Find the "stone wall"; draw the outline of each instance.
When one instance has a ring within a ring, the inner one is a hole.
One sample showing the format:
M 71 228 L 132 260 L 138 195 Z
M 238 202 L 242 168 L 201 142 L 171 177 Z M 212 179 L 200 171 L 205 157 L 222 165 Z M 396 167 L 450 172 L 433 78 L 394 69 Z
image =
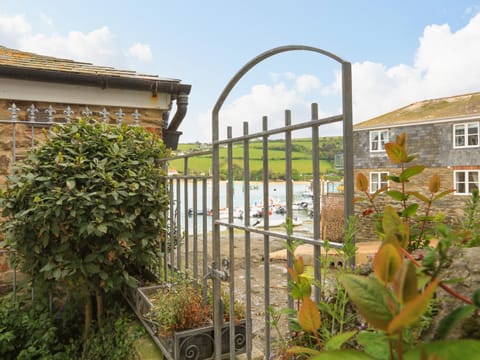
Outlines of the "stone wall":
M 389 130 L 389 141 L 394 142 L 397 136 L 403 133 L 407 133 L 407 149 L 409 153 L 417 155 L 417 159 L 411 164 L 425 164 L 429 167 L 437 168 L 452 166 L 459 166 L 480 165 L 478 160 L 480 151 L 479 147 L 460 149 L 455 149 L 453 145 L 453 126 L 454 122 L 447 122 L 437 123 L 433 122 L 431 123 L 412 126 L 384 127 Z M 354 163 L 356 168 L 379 168 L 391 166 L 388 157 L 385 152 L 370 152 L 369 145 L 369 130 L 354 131 L 353 139 L 354 149 Z M 455 123 L 462 123 L 460 120 Z
M 322 196 L 322 203 L 320 225 L 321 223 L 321 236 L 322 240 L 327 240 L 334 242 L 343 242 L 344 238 L 344 197 L 343 193 L 339 194 L 333 193 L 329 193 L 329 194 Z
M 12 172 L 14 140 L 14 127 L 15 129 L 15 151 L 16 161 L 21 160 L 32 146 L 32 138 L 36 144 L 43 142 L 46 136 L 45 131 L 49 127 L 46 125 L 36 124 L 32 127 L 27 110 L 32 104 L 32 102 L 20 101 L 16 101 L 15 104 L 20 110 L 17 115 L 17 120 L 26 124 L 16 124 L 0 123 L 0 188 L 4 186 L 6 176 Z M 139 121 L 139 125 L 145 127 L 162 137 L 163 118 L 163 110 L 147 109 L 122 108 L 124 115 L 121 123 L 130 124 L 134 124 L 134 116 L 132 115 L 136 109 L 140 114 Z M 48 115 L 45 111 L 50 104 L 55 110 L 52 120 L 56 123 L 61 123 L 66 121 L 66 115 L 63 113 L 69 104 L 51 103 L 34 103 L 35 107 L 38 111 L 35 118 L 36 122 L 48 122 Z M 0 100 L 0 120 L 10 120 L 12 115 L 8 109 L 12 106 L 12 101 L 8 100 Z M 117 123 L 119 108 L 105 107 L 108 113 L 106 121 L 113 124 Z M 87 106 L 92 113 L 91 117 L 99 122 L 103 120 L 101 113 L 103 106 Z M 70 105 L 72 111 L 74 112 L 71 118 L 85 117 L 82 113 L 85 109 L 85 105 Z
M 441 179 L 441 191 L 454 188 L 453 168 L 426 168 L 421 174 L 411 178 L 411 182 L 407 183 L 407 191 L 418 191 L 425 196 L 429 197 L 428 186 L 431 176 L 435 174 L 439 175 Z M 435 202 L 431 210 L 432 215 L 441 213 L 446 215 L 447 221 L 451 223 L 455 223 L 464 214 L 463 209 L 469 197 L 465 195 L 458 195 L 450 194 Z M 363 217 L 362 213 L 366 208 L 369 202 L 356 202 L 355 204 L 355 213 L 359 219 L 357 223 L 359 228 L 356 237 L 357 241 L 363 241 L 378 240 L 378 236 L 375 233 L 375 226 L 371 215 Z M 376 201 L 380 210 L 389 204 L 400 210 L 399 203 L 393 200 L 385 194 L 381 194 Z M 370 171 L 387 171 L 392 175 L 399 174 L 400 169 L 396 168 L 383 168 L 381 169 L 355 169 L 355 176 L 360 172 L 368 177 Z M 400 185 L 390 181 L 389 183 L 392 190 L 401 190 Z M 418 214 L 424 214 L 426 209 L 424 205 L 419 207 Z M 355 198 L 360 197 L 364 197 L 364 195 L 355 189 Z M 411 197 L 410 203 L 414 202 L 421 203 L 415 197 Z

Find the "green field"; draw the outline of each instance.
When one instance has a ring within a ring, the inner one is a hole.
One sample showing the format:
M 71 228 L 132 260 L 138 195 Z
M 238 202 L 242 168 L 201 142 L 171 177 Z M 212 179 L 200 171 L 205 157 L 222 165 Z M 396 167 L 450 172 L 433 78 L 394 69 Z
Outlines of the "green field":
M 312 171 L 312 144 L 311 139 L 301 138 L 292 140 L 292 149 L 291 154 L 292 160 L 293 176 L 295 180 L 307 180 L 311 177 Z M 342 137 L 323 137 L 319 139 L 320 169 L 320 174 L 330 174 L 335 173 L 342 176 L 341 170 L 335 169 L 334 164 L 335 155 L 341 153 L 343 144 Z M 270 177 L 272 179 L 278 179 L 285 175 L 285 159 L 286 157 L 284 141 L 278 140 L 274 140 L 268 142 L 268 162 Z M 263 167 L 263 146 L 261 141 L 251 141 L 249 148 L 249 165 L 252 180 L 260 180 Z M 188 163 L 188 174 L 207 174 L 211 173 L 211 155 L 204 155 L 189 158 Z M 244 160 L 244 147 L 242 143 L 233 144 L 232 154 L 234 178 L 239 180 L 243 178 Z M 201 149 L 201 144 L 185 143 L 178 146 L 177 153 L 186 153 Z M 225 176 L 227 169 L 227 148 L 223 146 L 220 150 L 220 155 L 221 173 Z M 184 159 L 180 159 L 169 162 L 169 169 L 184 173 Z

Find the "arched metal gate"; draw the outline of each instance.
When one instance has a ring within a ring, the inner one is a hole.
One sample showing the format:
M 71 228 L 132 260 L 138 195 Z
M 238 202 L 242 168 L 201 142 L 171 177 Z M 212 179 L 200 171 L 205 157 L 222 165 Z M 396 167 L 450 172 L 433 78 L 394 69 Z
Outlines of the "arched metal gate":
M 165 253 L 165 264 L 170 263 L 174 268 L 189 269 L 198 281 L 213 281 L 214 325 L 213 358 L 235 358 L 237 352 L 245 353 L 247 358 L 272 358 L 272 330 L 270 314 L 271 292 L 278 288 L 277 284 L 272 284 L 271 277 L 281 272 L 277 266 L 273 272 L 270 259 L 271 245 L 274 241 L 292 242 L 299 241 L 312 246 L 314 277 L 320 279 L 320 252 L 322 241 L 320 224 L 321 194 L 319 159 L 319 135 L 321 126 L 337 122 L 343 123 L 344 194 L 344 216 L 345 222 L 353 212 L 353 169 L 351 64 L 333 54 L 319 48 L 299 45 L 289 45 L 275 48 L 258 55 L 239 70 L 221 93 L 212 111 L 212 150 L 173 157 L 184 159 L 184 175 L 168 177 L 171 205 L 168 238 L 177 245 Z M 220 139 L 221 120 L 219 113 L 228 95 L 241 78 L 256 65 L 269 57 L 289 51 L 308 51 L 327 57 L 340 64 L 342 73 L 342 114 L 319 119 L 317 104 L 312 104 L 310 120 L 293 122 L 290 110 L 285 110 L 285 126 L 269 130 L 267 117 L 263 117 L 263 130 L 256 133 L 248 133 L 248 123 L 244 123 L 242 135 L 233 136 L 232 129 L 228 126 L 226 138 Z M 283 137 L 285 146 L 285 181 L 280 186 L 284 186 L 286 218 L 293 219 L 292 144 L 292 135 L 296 130 L 310 130 L 312 145 L 312 174 L 311 189 L 313 194 L 312 225 L 311 235 L 288 233 L 269 224 L 268 206 L 271 196 L 269 188 L 269 158 L 268 143 L 271 136 Z M 251 193 L 249 159 L 250 144 L 253 140 L 262 142 L 263 171 L 262 176 L 263 228 L 252 225 L 250 217 L 252 198 Z M 246 215 L 239 221 L 235 212 L 237 195 L 234 194 L 233 163 L 233 150 L 238 151 L 238 144 L 242 149 L 244 180 L 242 186 L 242 213 Z M 212 175 L 188 175 L 188 164 L 190 157 L 212 155 Z M 245 305 L 246 311 L 245 324 L 240 330 L 233 321 L 224 326 L 224 310 L 234 319 L 234 301 L 239 298 Z M 227 181 L 221 181 L 220 148 L 227 148 Z M 263 278 L 252 278 L 252 256 L 262 259 Z M 251 252 L 253 239 L 264 242 L 262 254 Z M 293 307 L 293 301 L 284 290 L 285 306 Z M 223 291 L 228 291 L 230 300 L 227 305 L 221 300 Z M 282 288 L 287 289 L 287 273 L 281 273 Z M 292 254 L 287 254 L 287 264 L 293 264 Z M 253 302 L 252 290 L 257 292 L 262 289 Z M 314 300 L 319 301 L 318 290 Z

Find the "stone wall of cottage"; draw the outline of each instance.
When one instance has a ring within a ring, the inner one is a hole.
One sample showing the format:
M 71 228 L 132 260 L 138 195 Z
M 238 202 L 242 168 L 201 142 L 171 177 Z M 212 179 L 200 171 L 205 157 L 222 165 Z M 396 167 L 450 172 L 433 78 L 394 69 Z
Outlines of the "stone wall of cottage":
M 455 122 L 431 123 L 412 126 L 384 127 L 389 130 L 389 137 L 390 141 L 395 141 L 396 136 L 406 132 L 407 136 L 407 151 L 412 154 L 417 154 L 417 159 L 411 164 L 424 164 L 430 167 L 438 167 L 480 165 L 479 159 L 480 155 L 480 148 L 455 149 L 453 146 L 453 123 L 462 123 L 462 121 Z M 390 166 L 388 158 L 385 152 L 370 152 L 369 146 L 369 130 L 356 130 L 353 135 L 354 153 L 354 161 L 355 167 L 360 169 L 371 168 L 378 168 Z
M 427 168 L 420 174 L 411 178 L 411 180 L 407 185 L 407 191 L 419 191 L 421 194 L 429 196 L 428 187 L 431 176 L 435 174 L 439 175 L 441 180 L 441 191 L 449 189 L 453 189 L 454 184 L 453 173 L 453 168 Z M 456 195 L 452 193 L 435 202 L 431 210 L 431 215 L 440 214 L 445 214 L 448 222 L 453 224 L 457 222 L 459 218 L 463 216 L 466 202 L 470 197 L 466 195 Z M 375 227 L 372 215 L 366 216 L 362 215 L 363 211 L 367 208 L 368 202 L 360 201 L 356 201 L 355 206 L 355 214 L 358 218 L 358 231 L 356 235 L 357 241 L 367 241 L 378 240 L 378 236 L 375 233 Z M 377 197 L 376 202 L 380 210 L 388 204 L 400 209 L 398 202 L 393 201 L 387 194 L 382 194 Z M 387 171 L 392 175 L 401 173 L 398 168 L 378 168 L 373 169 L 355 169 L 355 176 L 360 172 L 369 178 L 369 172 Z M 389 184 L 391 189 L 401 190 L 400 185 L 390 181 Z M 355 198 L 359 198 L 364 197 L 364 195 L 355 189 Z M 426 209 L 421 205 L 417 213 L 424 214 Z M 412 197 L 409 203 L 416 202 L 421 203 L 418 199 Z
M 36 125 L 32 127 L 27 110 L 32 104 L 32 102 L 22 101 L 16 101 L 15 104 L 19 109 L 17 116 L 17 120 L 25 122 L 25 125 L 19 124 L 15 124 L 15 147 L 16 161 L 21 160 L 32 146 L 32 136 L 35 140 L 35 143 L 39 143 L 44 140 L 46 135 L 44 131 L 49 126 L 41 125 Z M 0 189 L 5 183 L 6 175 L 10 174 L 12 170 L 13 158 L 13 124 L 0 123 Z M 129 124 L 134 124 L 134 116 L 132 115 L 137 109 L 140 114 L 139 124 L 162 137 L 163 120 L 162 122 L 163 110 L 147 109 L 121 108 L 124 115 L 122 119 L 122 123 Z M 70 119 L 75 119 L 86 116 L 81 114 L 85 109 L 86 105 L 78 105 L 55 103 L 50 103 L 34 102 L 35 107 L 38 111 L 35 116 L 36 121 L 44 122 L 48 122 L 48 115 L 46 111 L 50 104 L 55 110 L 53 117 L 53 122 L 64 122 L 66 118 L 64 111 L 69 105 L 73 113 Z M 0 100 L 0 120 L 11 120 L 11 113 L 8 109 L 12 106 L 12 100 Z M 117 123 L 119 108 L 105 107 L 106 111 L 108 112 L 107 121 L 113 124 Z M 103 106 L 87 106 L 92 113 L 90 117 L 98 121 L 102 121 L 103 117 L 100 113 L 104 108 Z

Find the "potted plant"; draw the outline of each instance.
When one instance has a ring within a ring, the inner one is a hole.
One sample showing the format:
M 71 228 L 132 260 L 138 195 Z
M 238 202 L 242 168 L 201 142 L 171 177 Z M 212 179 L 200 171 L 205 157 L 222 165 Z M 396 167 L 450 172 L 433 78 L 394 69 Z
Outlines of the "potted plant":
M 127 299 L 141 321 L 157 345 L 168 359 L 212 359 L 214 355 L 214 341 L 213 312 L 211 289 L 207 289 L 208 296 L 205 300 L 203 296 L 202 286 L 184 274 L 179 274 L 173 281 L 159 285 L 140 287 L 135 291 L 130 291 L 127 295 Z M 245 353 L 246 337 L 245 308 L 240 302 L 235 301 L 234 308 L 235 317 L 233 320 L 235 324 L 235 353 Z M 222 328 L 222 355 L 230 354 L 229 310 L 230 298 L 228 292 L 222 289 L 221 293 L 224 312 L 224 324 Z

